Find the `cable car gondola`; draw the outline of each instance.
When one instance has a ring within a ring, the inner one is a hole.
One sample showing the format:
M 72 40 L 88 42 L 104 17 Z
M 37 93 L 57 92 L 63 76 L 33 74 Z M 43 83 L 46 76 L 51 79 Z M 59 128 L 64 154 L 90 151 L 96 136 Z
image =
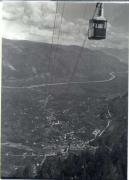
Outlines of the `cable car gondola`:
M 104 12 L 103 5 L 102 3 L 97 3 L 96 6 L 95 12 L 92 19 L 89 20 L 89 24 L 88 37 L 89 40 L 99 40 L 106 39 L 106 35 L 107 21 L 104 16 Z

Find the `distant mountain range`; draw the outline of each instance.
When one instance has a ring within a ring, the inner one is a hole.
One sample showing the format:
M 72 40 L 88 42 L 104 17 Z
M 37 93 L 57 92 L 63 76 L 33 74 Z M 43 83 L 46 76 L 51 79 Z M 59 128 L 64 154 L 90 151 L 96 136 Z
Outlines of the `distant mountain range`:
M 51 46 L 50 44 L 33 42 L 27 41 L 20 41 L 3 39 L 3 79 L 22 79 L 29 78 L 35 76 L 43 77 L 42 78 L 43 81 L 47 81 L 51 76 L 56 81 L 64 81 L 68 79 L 75 65 L 81 47 L 77 46 L 73 46 L 55 45 Z M 128 70 L 127 64 L 122 63 L 118 58 L 120 53 L 119 51 L 113 49 L 92 50 L 85 48 L 82 53 L 79 62 L 76 72 L 73 79 L 76 80 L 94 80 L 103 79 L 108 77 L 109 73 L 114 72 L 124 72 Z

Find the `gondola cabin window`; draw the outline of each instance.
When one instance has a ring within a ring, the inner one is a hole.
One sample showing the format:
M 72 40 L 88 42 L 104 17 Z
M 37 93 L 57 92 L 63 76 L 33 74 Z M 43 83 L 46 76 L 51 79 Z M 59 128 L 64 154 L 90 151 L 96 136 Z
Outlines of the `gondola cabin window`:
M 89 22 L 89 27 L 88 38 L 91 39 L 97 40 L 101 39 L 105 39 L 106 37 L 106 33 L 107 21 L 105 20 L 101 20 L 91 19 Z

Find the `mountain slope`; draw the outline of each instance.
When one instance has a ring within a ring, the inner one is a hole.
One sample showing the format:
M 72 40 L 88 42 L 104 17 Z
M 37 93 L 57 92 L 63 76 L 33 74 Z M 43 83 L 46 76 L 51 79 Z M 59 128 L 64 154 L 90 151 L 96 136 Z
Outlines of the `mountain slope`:
M 128 64 L 128 48 L 122 49 L 107 48 L 102 48 L 101 51 L 107 54 L 114 56 L 120 60 L 122 62 L 126 64 Z
M 53 45 L 51 52 L 51 44 L 40 43 L 25 41 L 15 41 L 3 39 L 3 79 L 23 79 L 32 77 L 36 76 L 41 77 L 43 81 L 48 81 L 51 74 L 56 81 L 63 81 L 68 79 L 73 69 L 79 53 L 81 47 L 75 46 L 61 46 Z M 108 54 L 108 55 L 100 51 L 93 51 L 88 49 L 84 49 L 83 53 L 82 53 L 80 61 L 78 65 L 77 71 L 73 79 L 80 80 L 94 80 L 103 79 L 108 77 L 109 73 L 114 72 L 120 72 L 127 71 L 127 66 L 119 61 L 117 58 L 112 56 Z M 49 59 L 50 61 L 50 67 L 49 64 Z

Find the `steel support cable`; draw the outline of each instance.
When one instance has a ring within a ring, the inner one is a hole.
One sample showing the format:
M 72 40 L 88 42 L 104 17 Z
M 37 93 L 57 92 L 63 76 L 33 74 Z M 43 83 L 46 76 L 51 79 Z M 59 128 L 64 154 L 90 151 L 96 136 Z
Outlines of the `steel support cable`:
M 61 30 L 61 28 L 63 20 L 64 11 L 65 7 L 65 3 L 64 1 L 63 6 L 61 16 L 61 18 L 59 30 L 58 36 L 57 43 L 58 44 L 60 37 L 62 28 Z
M 52 53 L 52 57 L 51 62 L 52 62 L 51 75 L 51 82 L 54 82 L 54 71 L 55 63 L 55 59 L 54 55 L 56 50 L 54 45 Z M 58 0 L 57 1 L 57 5 L 56 12 L 55 21 L 55 25 L 54 29 L 56 30 L 56 24 L 58 12 Z M 53 43 L 51 44 L 54 44 L 54 34 L 53 37 L 52 41 Z M 56 31 L 54 31 L 55 33 L 56 35 Z M 55 49 L 55 50 L 54 51 L 54 49 Z
M 61 28 L 62 25 L 64 12 L 65 6 L 65 1 L 63 4 L 61 16 L 60 20 L 60 24 L 58 34 L 57 41 L 55 49 L 55 51 L 53 59 L 54 63 L 53 68 L 53 77 L 55 74 L 56 70 L 56 66 L 55 65 L 58 60 L 56 56 L 59 45 L 59 42 L 61 34 L 62 26 Z
M 94 18 L 97 10 L 98 4 L 98 3 L 97 3 L 95 8 L 94 11 L 92 18 L 93 20 Z M 89 29 L 87 33 L 89 34 Z
M 58 6 L 58 0 L 56 2 L 56 10 L 54 20 L 53 30 L 52 35 L 52 40 L 50 48 L 50 52 L 48 66 L 48 71 L 50 74 L 50 83 L 51 81 L 51 74 L 52 76 L 51 71 L 51 66 L 52 62 L 51 62 L 53 50 L 54 37 L 56 25 L 57 14 Z
M 85 39 L 84 39 L 81 47 L 78 55 L 77 56 L 75 64 L 70 76 L 68 80 L 68 85 L 67 89 L 69 89 L 70 83 L 72 80 L 77 70 L 78 64 L 80 63 L 81 57 L 82 54 L 85 47 L 88 33 L 88 29 L 85 35 Z M 85 10 L 84 13 L 83 17 L 85 17 Z M 95 14 L 95 13 L 94 12 L 94 14 Z
M 75 74 L 77 70 L 78 65 L 81 59 L 81 56 L 86 44 L 87 37 L 88 31 L 85 36 L 85 40 L 84 38 L 82 46 L 80 49 L 80 51 L 77 57 L 73 70 L 69 79 L 69 83 L 72 81 L 73 77 Z
M 52 76 L 51 70 L 52 62 L 52 54 L 53 48 L 54 36 L 56 23 L 56 19 L 58 6 L 58 0 L 56 2 L 56 8 L 54 20 L 53 27 L 52 37 L 51 42 L 49 54 L 48 61 L 48 65 L 47 72 L 49 73 L 48 76 L 48 82 L 49 84 L 52 80 L 51 76 Z M 51 92 L 51 87 L 47 86 L 46 90 L 46 94 L 49 95 L 45 98 L 49 98 L 48 97 Z
M 99 4 L 97 4 L 94 11 L 92 18 L 92 20 L 95 16 L 98 5 Z

